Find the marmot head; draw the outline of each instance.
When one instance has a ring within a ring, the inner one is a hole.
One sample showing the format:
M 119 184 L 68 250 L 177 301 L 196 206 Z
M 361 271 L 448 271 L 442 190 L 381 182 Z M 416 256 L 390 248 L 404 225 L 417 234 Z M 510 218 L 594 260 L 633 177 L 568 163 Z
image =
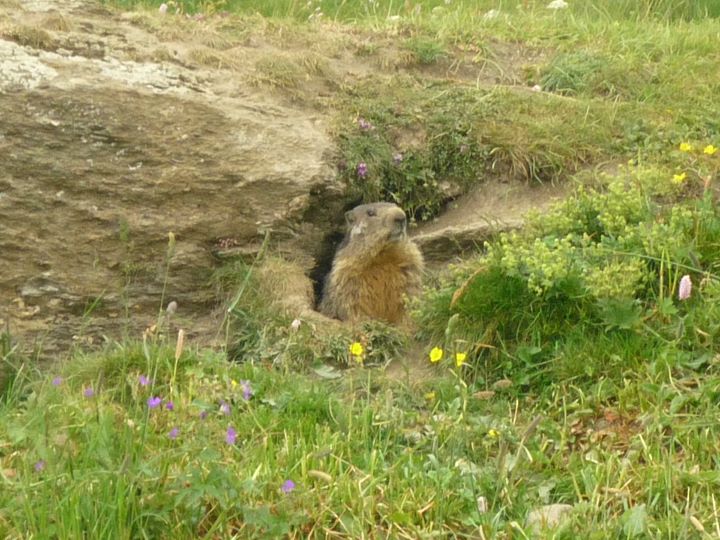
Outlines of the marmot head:
M 403 210 L 393 203 L 373 203 L 360 205 L 345 213 L 348 230 L 348 240 L 352 242 L 358 240 L 362 237 L 370 237 L 376 240 L 382 238 L 387 241 L 397 241 L 404 240 L 407 235 L 407 217 Z

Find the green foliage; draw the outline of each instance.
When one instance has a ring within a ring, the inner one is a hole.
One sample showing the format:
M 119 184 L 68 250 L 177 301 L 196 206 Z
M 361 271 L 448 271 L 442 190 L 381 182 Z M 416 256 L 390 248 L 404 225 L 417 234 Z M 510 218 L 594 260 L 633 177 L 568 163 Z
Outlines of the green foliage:
M 404 46 L 411 54 L 414 62 L 423 65 L 428 65 L 433 64 L 447 56 L 445 51 L 441 44 L 434 40 L 418 36 L 409 39 L 405 41 Z
M 614 153 L 612 134 L 615 126 L 604 104 L 593 105 L 591 109 L 568 103 L 557 97 L 503 89 L 482 90 L 447 84 L 420 84 L 412 79 L 400 77 L 385 85 L 358 86 L 340 108 L 347 111 L 336 126 L 342 158 L 340 171 L 351 192 L 366 201 L 392 200 L 419 219 L 425 220 L 434 216 L 451 193 L 462 192 L 479 183 L 488 175 L 503 171 L 524 180 L 551 181 L 595 157 L 602 146 L 603 152 Z M 561 129 L 567 132 L 565 137 L 575 142 L 570 146 L 555 135 Z M 566 124 L 567 114 L 582 116 L 582 121 Z
M 451 349 L 453 340 L 461 339 L 476 351 L 474 364 L 489 356 L 495 376 L 513 376 L 539 389 L 552 380 L 616 373 L 646 359 L 649 352 L 662 346 L 691 351 L 708 351 L 717 338 L 717 314 L 710 296 L 714 297 L 720 280 L 714 272 L 720 219 L 710 192 L 682 201 L 671 197 L 685 188 L 669 172 L 632 166 L 615 176 L 599 175 L 593 187 L 579 186 L 575 194 L 542 215 L 530 216 L 526 228 L 502 235 L 487 247 L 487 255 L 474 264 L 467 264 L 440 283 L 438 289 L 427 294 L 424 305 L 415 305 L 414 313 L 423 335 Z M 689 274 L 696 284 L 693 301 L 675 301 L 681 275 Z M 693 334 L 688 325 L 699 330 Z

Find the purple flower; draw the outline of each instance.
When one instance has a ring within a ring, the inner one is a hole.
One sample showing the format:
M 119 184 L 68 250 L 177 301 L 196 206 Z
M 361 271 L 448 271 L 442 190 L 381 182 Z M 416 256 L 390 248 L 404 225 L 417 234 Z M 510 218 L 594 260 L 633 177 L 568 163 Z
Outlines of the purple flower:
M 145 386 L 149 385 L 150 381 L 149 380 L 145 375 L 141 374 L 139 377 L 139 383 L 141 386 Z
M 680 280 L 678 296 L 679 300 L 683 301 L 688 299 L 691 295 L 692 289 L 692 283 L 691 279 L 689 275 L 684 275 Z
M 199 413 L 199 417 L 201 420 L 205 420 L 206 419 L 208 415 L 208 411 L 204 410 L 203 410 Z
M 147 399 L 147 404 L 150 409 L 154 409 L 158 407 L 161 404 L 162 400 L 160 397 L 151 397 Z
M 288 479 L 282 484 L 281 489 L 283 493 L 287 494 L 291 492 L 295 489 L 296 485 L 295 484 L 292 480 Z
M 225 401 L 221 401 L 220 407 L 220 411 L 225 415 L 229 415 L 231 411 L 230 405 L 226 402 Z
M 368 172 L 368 170 L 367 166 L 365 162 L 359 162 L 357 166 L 357 175 L 361 178 L 365 178 Z
M 57 387 L 57 386 L 61 385 L 63 381 L 62 377 L 58 376 L 56 376 L 52 381 L 52 385 Z
M 171 401 L 167 401 L 165 405 L 166 409 L 170 411 L 173 411 L 174 409 L 174 403 Z
M 234 445 L 236 440 L 237 434 L 236 430 L 232 427 L 228 427 L 226 434 L 226 440 L 227 444 L 232 445 Z
M 45 461 L 41 459 L 34 464 L 34 468 L 36 472 L 40 472 L 44 470 L 46 465 L 46 463 Z
M 365 119 L 361 117 L 362 118 L 358 118 L 358 125 L 361 130 L 365 131 L 369 130 L 373 127 L 371 123 Z
M 169 433 L 168 436 L 171 440 L 175 440 L 178 437 L 179 433 L 179 429 L 178 427 L 174 427 Z
M 95 393 L 92 387 L 86 387 L 83 392 L 83 394 L 86 398 L 90 398 L 94 396 L 96 394 Z
M 241 385 L 243 394 L 243 399 L 246 401 L 250 399 L 254 393 L 250 385 L 250 381 L 244 380 L 246 381 L 241 381 Z
M 393 162 L 395 165 L 399 165 L 403 160 L 403 154 L 401 153 L 395 153 L 393 156 Z

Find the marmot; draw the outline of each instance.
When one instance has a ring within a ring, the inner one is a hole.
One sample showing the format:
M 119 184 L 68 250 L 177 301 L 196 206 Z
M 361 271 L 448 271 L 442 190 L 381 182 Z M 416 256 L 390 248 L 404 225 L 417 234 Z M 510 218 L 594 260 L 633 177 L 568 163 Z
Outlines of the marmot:
M 320 310 L 325 315 L 343 320 L 356 321 L 366 318 L 383 320 L 390 323 L 400 322 L 404 314 L 404 296 L 416 292 L 420 289 L 424 262 L 420 250 L 407 236 L 407 217 L 401 208 L 391 203 L 362 204 L 346 212 L 347 232 L 334 257 L 331 270 L 326 278 Z

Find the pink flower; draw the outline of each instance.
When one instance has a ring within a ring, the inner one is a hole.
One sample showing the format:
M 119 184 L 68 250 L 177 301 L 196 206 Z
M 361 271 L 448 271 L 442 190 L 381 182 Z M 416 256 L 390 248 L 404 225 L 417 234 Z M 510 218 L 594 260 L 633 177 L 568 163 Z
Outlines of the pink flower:
M 691 295 L 692 289 L 692 283 L 691 279 L 689 275 L 684 275 L 680 280 L 678 296 L 679 300 L 683 301 L 688 299 Z
M 173 427 L 173 429 L 169 432 L 168 436 L 171 440 L 175 440 L 178 437 L 179 433 L 179 428 L 177 427 Z
M 296 485 L 295 484 L 292 480 L 288 479 L 282 484 L 281 489 L 283 493 L 287 494 L 291 492 L 295 489 Z
M 231 409 L 230 405 L 226 402 L 225 401 L 221 401 L 220 407 L 220 411 L 225 415 L 229 415 L 231 413 Z
M 162 400 L 161 398 L 156 396 L 157 397 L 152 397 L 148 398 L 147 403 L 147 404 L 150 409 L 154 409 L 158 407 L 161 404 Z
M 232 445 L 234 445 L 236 440 L 237 434 L 236 430 L 232 427 L 227 428 L 226 436 L 226 440 L 227 444 Z

